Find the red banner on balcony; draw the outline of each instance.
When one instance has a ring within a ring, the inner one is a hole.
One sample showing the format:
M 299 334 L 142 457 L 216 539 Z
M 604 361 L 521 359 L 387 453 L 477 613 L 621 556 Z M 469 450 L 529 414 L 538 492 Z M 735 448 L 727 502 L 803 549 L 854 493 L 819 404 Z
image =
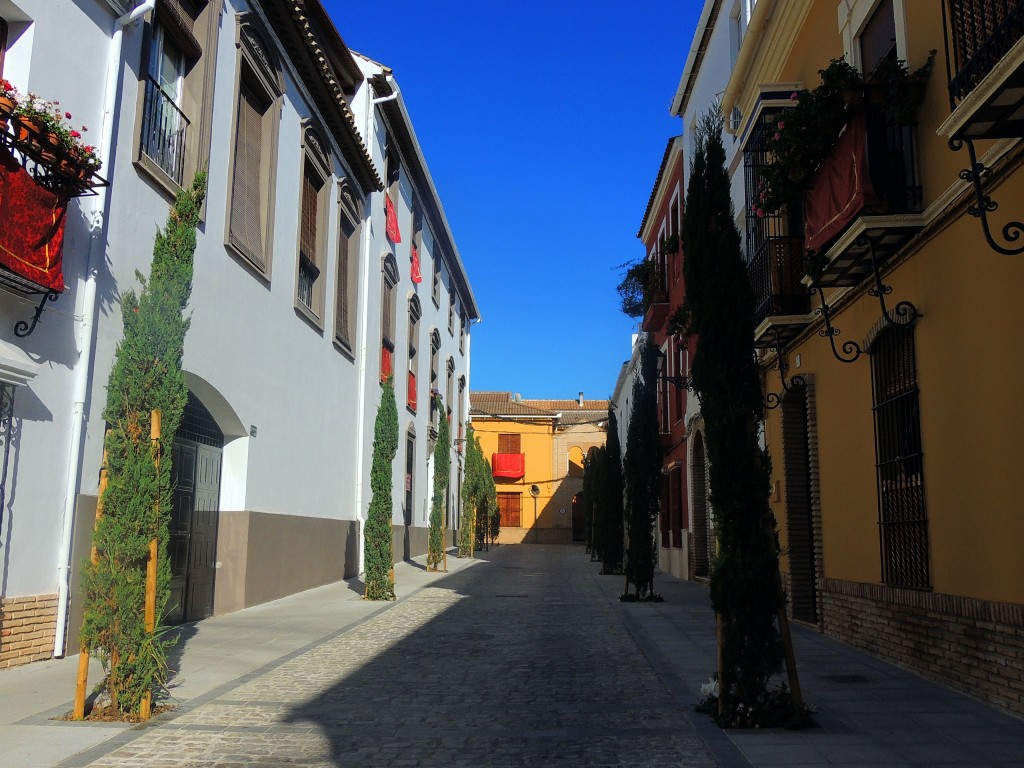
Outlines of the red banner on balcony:
M 878 200 L 870 179 L 866 153 L 867 137 L 865 112 L 860 111 L 851 118 L 838 142 L 813 175 L 805 197 L 805 245 L 809 249 L 818 251 L 844 230 L 867 206 L 876 205 Z
M 16 274 L 41 287 L 60 292 L 65 288 L 62 270 L 62 251 L 68 198 L 54 193 L 40 186 L 10 153 L 4 150 L 0 152 L 0 264 Z
M 422 275 L 419 255 L 416 246 L 411 246 L 411 278 L 412 282 L 417 284 L 422 282 Z
M 393 351 L 385 344 L 382 345 L 381 357 L 380 376 L 382 382 L 386 381 L 393 374 Z
M 390 241 L 396 244 L 401 242 L 401 237 L 396 214 L 394 207 L 389 195 L 386 195 L 386 235 Z
M 407 404 L 410 409 L 415 412 L 417 408 L 417 385 L 416 376 L 412 371 L 408 372 L 407 397 Z
M 519 453 L 494 453 L 492 456 L 492 476 L 498 478 L 517 479 L 525 476 L 525 454 Z

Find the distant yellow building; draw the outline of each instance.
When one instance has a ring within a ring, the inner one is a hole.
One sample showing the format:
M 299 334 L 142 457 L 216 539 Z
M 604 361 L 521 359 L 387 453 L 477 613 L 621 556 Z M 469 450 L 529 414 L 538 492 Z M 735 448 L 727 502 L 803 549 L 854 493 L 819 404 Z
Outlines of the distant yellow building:
M 472 426 L 486 458 L 491 461 L 497 492 L 501 523 L 500 543 L 561 543 L 582 542 L 584 534 L 581 499 L 583 458 L 592 447 L 604 445 L 608 414 L 608 400 L 584 400 L 582 395 L 576 400 L 528 400 L 509 392 L 470 392 Z

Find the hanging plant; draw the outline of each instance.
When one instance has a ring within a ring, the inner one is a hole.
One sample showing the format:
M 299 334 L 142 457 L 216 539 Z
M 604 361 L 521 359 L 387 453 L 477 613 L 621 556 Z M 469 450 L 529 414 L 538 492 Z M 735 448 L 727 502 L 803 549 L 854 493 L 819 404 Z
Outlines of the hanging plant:
M 819 70 L 821 82 L 814 90 L 801 89 L 790 94 L 791 106 L 778 113 L 769 125 L 766 146 L 774 161 L 764 168 L 752 213 L 761 216 L 778 211 L 785 206 L 799 203 L 809 180 L 835 144 L 853 113 L 862 107 L 864 100 L 881 104 L 889 121 L 901 125 L 912 125 L 937 53 L 932 49 L 926 64 L 911 73 L 905 62 L 894 58 L 883 59 L 869 77 L 865 78 L 860 71 L 843 59 L 833 59 L 825 69 Z

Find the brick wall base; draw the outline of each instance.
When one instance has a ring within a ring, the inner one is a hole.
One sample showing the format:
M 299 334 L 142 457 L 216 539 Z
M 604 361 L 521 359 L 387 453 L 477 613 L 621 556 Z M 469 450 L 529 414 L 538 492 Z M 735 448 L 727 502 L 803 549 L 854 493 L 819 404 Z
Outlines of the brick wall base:
M 13 597 L 0 599 L 0 670 L 52 657 L 56 627 L 57 595 L 39 595 L 35 596 Z
M 996 602 L 831 579 L 820 579 L 819 586 L 824 628 L 826 633 L 954 689 L 959 690 L 1020 715 L 1024 715 L 1024 605 Z

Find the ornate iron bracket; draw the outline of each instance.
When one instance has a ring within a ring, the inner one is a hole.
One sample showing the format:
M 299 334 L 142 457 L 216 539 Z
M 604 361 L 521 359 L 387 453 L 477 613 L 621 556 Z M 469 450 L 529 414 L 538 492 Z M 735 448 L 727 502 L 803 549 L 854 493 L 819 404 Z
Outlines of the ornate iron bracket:
M 781 342 L 779 331 L 777 327 L 773 326 L 767 330 L 772 336 L 772 348 L 775 353 L 775 361 L 770 369 L 779 371 L 781 383 L 783 389 L 782 393 L 769 392 L 766 396 L 764 404 L 765 409 L 771 410 L 779 407 L 785 394 L 802 389 L 807 385 L 803 376 L 792 376 L 787 384 L 787 374 L 790 368 L 785 352 L 785 347 Z
M 1024 252 L 1024 243 L 1014 246 L 1019 241 L 1024 230 L 1024 222 L 1011 221 L 1002 227 L 1001 236 L 1007 245 L 996 242 L 988 220 L 988 215 L 997 209 L 999 204 L 983 191 L 983 181 L 991 177 L 992 169 L 978 160 L 973 140 L 959 137 L 954 137 L 948 140 L 948 147 L 953 151 L 958 151 L 966 145 L 971 165 L 958 174 L 961 179 L 972 184 L 975 202 L 967 208 L 969 214 L 980 219 L 984 236 L 990 247 L 995 251 L 1004 255 L 1018 255 Z
M 15 335 L 21 338 L 29 336 L 34 330 L 44 310 L 47 301 L 54 302 L 61 294 L 54 290 L 46 290 L 43 294 L 37 307 L 36 308 L 30 321 L 21 320 L 15 323 L 14 329 Z
M 912 302 L 904 300 L 897 303 L 892 313 L 886 307 L 885 296 L 891 294 L 892 287 L 883 283 L 881 277 L 879 264 L 872 239 L 866 235 L 861 234 L 856 241 L 856 245 L 861 247 L 868 246 L 875 286 L 868 290 L 868 295 L 878 297 L 883 317 L 889 325 L 909 326 L 913 324 L 920 314 Z
M 842 354 L 837 348 L 835 338 L 840 333 L 840 329 L 833 326 L 831 322 L 831 309 L 825 300 L 823 289 L 815 283 L 810 286 L 809 290 L 812 296 L 816 293 L 820 300 L 820 307 L 814 310 L 814 314 L 820 316 L 824 320 L 825 328 L 817 332 L 820 336 L 828 338 L 835 358 L 844 363 L 854 363 L 864 352 L 858 343 L 852 340 L 848 340 L 842 343 Z

